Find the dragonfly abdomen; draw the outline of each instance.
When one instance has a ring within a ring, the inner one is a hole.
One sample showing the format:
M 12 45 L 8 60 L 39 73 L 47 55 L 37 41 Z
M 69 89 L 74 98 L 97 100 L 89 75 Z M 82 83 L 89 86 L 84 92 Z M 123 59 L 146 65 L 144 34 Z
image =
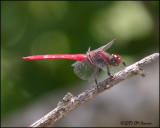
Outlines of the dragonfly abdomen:
M 37 55 L 33 56 L 23 57 L 23 59 L 28 60 L 37 60 L 52 59 L 67 59 L 76 60 L 80 61 L 86 58 L 86 55 L 84 54 L 53 54 L 49 55 Z

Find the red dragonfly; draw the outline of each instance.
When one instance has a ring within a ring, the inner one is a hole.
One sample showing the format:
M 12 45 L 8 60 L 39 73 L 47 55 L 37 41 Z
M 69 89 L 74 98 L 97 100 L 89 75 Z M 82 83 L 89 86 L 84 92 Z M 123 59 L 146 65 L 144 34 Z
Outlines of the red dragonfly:
M 109 53 L 105 52 L 108 48 L 110 48 L 113 43 L 114 43 L 115 39 L 113 40 L 107 44 L 95 50 L 91 51 L 90 50 L 90 46 L 86 54 L 59 54 L 41 55 L 37 55 L 25 57 L 23 57 L 23 59 L 28 60 L 35 60 L 52 59 L 67 59 L 76 60 L 76 62 L 71 65 L 74 67 L 74 71 L 77 76 L 84 80 L 92 80 L 94 79 L 98 89 L 97 77 L 98 73 L 102 70 L 107 70 L 108 75 L 113 78 L 113 76 L 110 72 L 109 68 L 109 64 L 111 66 L 118 66 L 121 62 L 122 59 L 121 58 L 118 54 L 114 54 L 110 55 Z M 125 62 L 122 62 L 124 66 L 126 66 Z

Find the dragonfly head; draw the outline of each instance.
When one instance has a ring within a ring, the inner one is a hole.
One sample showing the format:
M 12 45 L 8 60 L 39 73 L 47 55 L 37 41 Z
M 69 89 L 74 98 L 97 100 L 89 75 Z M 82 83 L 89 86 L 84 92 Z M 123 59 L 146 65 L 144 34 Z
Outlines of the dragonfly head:
M 120 63 L 122 59 L 121 58 L 118 54 L 112 54 L 110 64 L 113 66 L 118 66 Z

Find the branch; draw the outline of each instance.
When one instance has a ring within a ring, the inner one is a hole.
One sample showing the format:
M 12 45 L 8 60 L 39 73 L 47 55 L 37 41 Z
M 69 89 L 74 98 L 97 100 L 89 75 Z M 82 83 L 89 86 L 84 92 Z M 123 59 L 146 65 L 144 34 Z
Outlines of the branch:
M 155 53 L 151 55 L 146 57 L 139 61 L 129 66 L 115 74 L 113 78 L 108 78 L 101 82 L 99 82 L 99 90 L 98 92 L 97 86 L 94 86 L 78 95 L 79 96 L 73 96 L 70 92 L 66 94 L 62 101 L 58 103 L 57 107 L 46 115 L 40 119 L 30 126 L 31 127 L 47 127 L 51 125 L 57 121 L 58 120 L 70 113 L 70 112 L 78 107 L 84 103 L 92 99 L 101 93 L 108 89 L 124 80 L 137 75 L 140 75 L 145 78 L 146 72 L 144 69 L 144 67 L 150 63 L 151 63 L 159 57 L 159 53 Z

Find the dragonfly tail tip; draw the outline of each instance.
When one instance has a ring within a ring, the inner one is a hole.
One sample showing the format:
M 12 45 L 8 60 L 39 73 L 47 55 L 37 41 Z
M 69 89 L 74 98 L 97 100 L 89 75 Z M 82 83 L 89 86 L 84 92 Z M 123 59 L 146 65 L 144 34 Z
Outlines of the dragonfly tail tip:
M 27 57 L 21 57 L 25 60 L 29 60 L 29 58 Z

